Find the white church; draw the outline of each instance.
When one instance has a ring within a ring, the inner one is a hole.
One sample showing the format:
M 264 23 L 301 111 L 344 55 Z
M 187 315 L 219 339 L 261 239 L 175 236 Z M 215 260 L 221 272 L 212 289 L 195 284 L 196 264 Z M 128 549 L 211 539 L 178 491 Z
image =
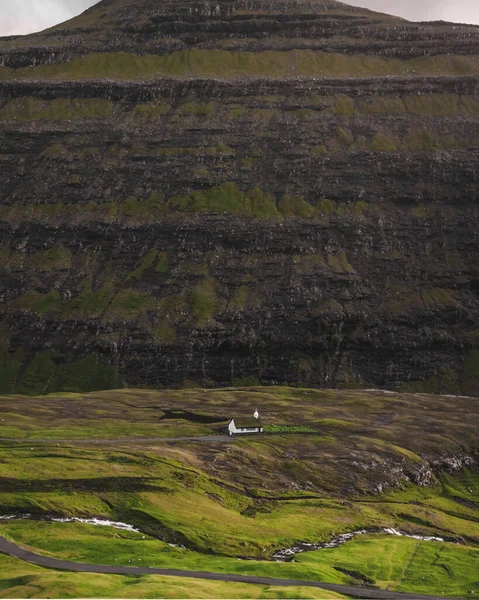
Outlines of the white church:
M 228 426 L 229 435 L 248 434 L 263 433 L 263 426 L 259 418 L 259 414 L 256 409 L 252 417 L 248 418 L 249 417 L 232 418 Z

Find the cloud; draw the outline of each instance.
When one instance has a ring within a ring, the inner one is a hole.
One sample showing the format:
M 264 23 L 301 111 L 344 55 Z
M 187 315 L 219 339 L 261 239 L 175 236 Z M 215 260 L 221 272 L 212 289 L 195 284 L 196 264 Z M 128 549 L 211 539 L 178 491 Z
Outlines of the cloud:
M 466 23 L 474 23 L 479 24 L 479 4 L 474 0 L 465 0 L 462 6 L 455 5 L 454 2 L 450 2 L 443 0 L 437 10 L 439 17 L 445 20 L 465 22 Z
M 0 0 L 0 35 L 25 34 L 41 30 L 71 18 L 96 3 L 97 0 Z M 348 0 L 350 4 L 367 7 L 379 11 L 397 15 L 412 20 L 446 20 L 467 23 L 479 23 L 479 4 L 477 0 L 401 0 L 400 4 L 397 0 Z
M 479 24 L 479 5 L 477 0 L 401 0 L 401 3 L 396 0 L 346 0 L 349 4 L 368 8 L 378 11 L 396 15 L 413 21 L 430 20 L 444 20 L 465 23 L 474 23 Z

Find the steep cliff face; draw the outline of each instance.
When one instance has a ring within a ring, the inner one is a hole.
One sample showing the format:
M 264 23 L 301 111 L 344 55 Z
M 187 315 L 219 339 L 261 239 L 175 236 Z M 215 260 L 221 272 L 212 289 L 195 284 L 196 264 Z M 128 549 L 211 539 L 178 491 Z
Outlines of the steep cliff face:
M 405 387 L 414 390 L 479 394 L 479 267 L 478 263 L 479 95 L 479 27 L 435 23 L 416 24 L 335 2 L 221 1 L 216 3 L 136 0 L 104 0 L 78 18 L 40 34 L 0 40 L 0 273 L 0 391 L 30 393 L 136 385 L 222 385 L 252 382 Z

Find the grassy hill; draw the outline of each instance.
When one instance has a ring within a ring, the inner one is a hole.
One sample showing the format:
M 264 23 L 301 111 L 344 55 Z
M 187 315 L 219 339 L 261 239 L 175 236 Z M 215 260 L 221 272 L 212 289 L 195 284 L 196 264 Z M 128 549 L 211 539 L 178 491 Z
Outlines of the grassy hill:
M 0 534 L 48 555 L 92 563 L 140 565 L 254 574 L 358 584 L 366 582 L 396 590 L 455 595 L 479 590 L 475 574 L 479 558 L 479 478 L 477 468 L 477 399 L 469 398 L 357 391 L 325 391 L 283 388 L 223 389 L 219 390 L 152 391 L 142 390 L 110 391 L 84 395 L 52 395 L 41 399 L 13 396 L 0 398 L 0 503 L 2 515 L 31 513 L 37 520 L 0 520 Z M 315 433 L 287 433 L 240 437 L 213 442 L 191 440 L 175 441 L 174 437 L 217 434 L 231 416 L 252 413 L 257 407 L 264 423 L 310 427 Z M 0 579 L 6 595 L 33 594 L 48 582 L 49 590 L 72 577 L 72 596 L 88 589 L 88 576 L 41 574 L 29 574 L 30 587 L 14 577 Z M 279 563 L 270 560 L 275 552 L 301 543 L 323 543 L 340 534 L 365 529 L 371 532 L 341 546 L 296 555 L 295 562 Z M 78 523 L 48 522 L 51 516 L 108 518 L 134 525 L 140 533 Z M 162 590 L 162 597 L 191 596 L 191 588 L 156 582 L 151 578 L 138 578 L 139 596 L 151 589 Z M 384 535 L 379 531 L 390 526 L 406 534 L 442 537 L 446 542 L 430 542 Z M 105 576 L 105 596 L 123 594 L 121 579 Z M 315 592 L 291 589 L 285 597 L 314 597 Z M 15 564 L 15 571 L 31 573 L 33 568 Z M 214 596 L 225 593 L 219 585 Z

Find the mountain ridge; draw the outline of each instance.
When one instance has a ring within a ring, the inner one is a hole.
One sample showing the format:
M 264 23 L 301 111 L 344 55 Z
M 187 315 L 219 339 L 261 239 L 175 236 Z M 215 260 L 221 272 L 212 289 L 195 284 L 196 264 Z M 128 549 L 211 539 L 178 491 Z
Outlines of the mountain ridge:
M 305 3 L 219 2 L 205 15 L 188 13 L 189 2 L 129 3 L 116 1 L 97 5 L 79 17 L 82 29 L 55 29 L 0 44 L 0 122 L 2 141 L 0 160 L 0 272 L 0 391 L 36 394 L 59 390 L 84 391 L 124 385 L 168 386 L 290 383 L 323 386 L 383 386 L 421 391 L 479 394 L 479 276 L 477 256 L 479 125 L 479 27 L 439 24 L 416 24 L 353 8 L 341 15 L 297 12 Z M 160 7 L 171 16 L 134 23 L 139 7 Z M 84 22 L 106 8 L 123 18 L 99 26 Z M 257 6 L 291 7 L 281 13 L 254 12 Z M 250 6 L 246 14 L 232 14 L 232 7 Z
M 141 54 L 165 55 L 188 49 L 213 49 L 261 51 L 305 48 L 356 55 L 359 50 L 368 55 L 395 58 L 410 58 L 447 53 L 466 55 L 479 52 L 478 36 L 479 27 L 475 26 L 422 23 L 416 23 L 338 2 L 304 2 L 245 0 L 209 2 L 155 2 L 144 0 L 140 2 L 100 2 L 73 19 L 41 32 L 3 42 L 7 47 L 3 50 L 2 65 L 14 68 L 58 61 L 58 47 L 62 48 L 60 58 L 67 60 L 87 52 L 111 52 L 126 51 Z M 19 44 L 32 49 L 33 64 L 19 47 L 14 47 Z

